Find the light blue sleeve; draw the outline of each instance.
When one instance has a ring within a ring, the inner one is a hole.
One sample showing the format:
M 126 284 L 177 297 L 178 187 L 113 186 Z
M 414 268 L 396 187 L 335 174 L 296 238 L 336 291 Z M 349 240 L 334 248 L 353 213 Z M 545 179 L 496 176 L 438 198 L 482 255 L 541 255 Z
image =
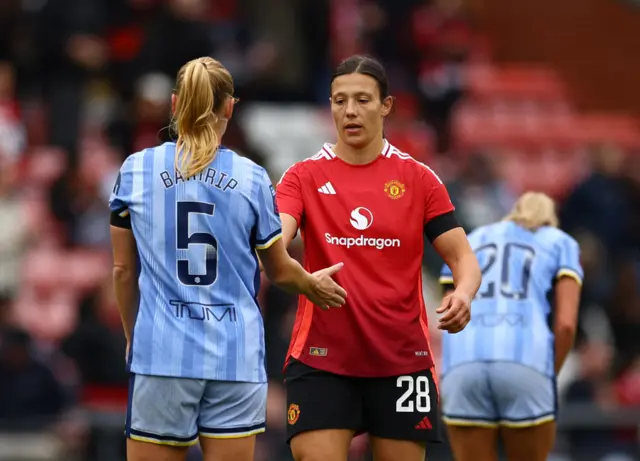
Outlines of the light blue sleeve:
M 565 234 L 560 240 L 559 245 L 558 267 L 556 273 L 556 278 L 565 277 L 570 277 L 575 279 L 580 285 L 582 283 L 584 275 L 580 260 L 580 249 L 578 244 L 575 239 Z
M 258 194 L 256 206 L 258 215 L 257 219 L 256 240 L 255 249 L 262 250 L 269 248 L 275 242 L 282 237 L 282 226 L 276 202 L 276 193 L 271 181 L 265 170 L 261 168 L 258 177 Z
M 129 156 L 125 161 L 122 166 L 115 182 L 109 201 L 109 206 L 111 211 L 117 213 L 122 217 L 128 216 L 129 212 L 128 210 L 131 204 L 133 185 L 133 172 L 134 156 Z

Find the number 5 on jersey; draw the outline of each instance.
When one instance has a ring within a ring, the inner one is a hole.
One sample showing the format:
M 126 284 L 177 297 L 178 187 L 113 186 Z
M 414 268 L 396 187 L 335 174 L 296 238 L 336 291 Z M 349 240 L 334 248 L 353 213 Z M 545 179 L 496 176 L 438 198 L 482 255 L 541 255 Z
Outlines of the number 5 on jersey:
M 412 413 L 415 411 L 422 413 L 429 413 L 431 410 L 431 402 L 429 388 L 429 379 L 425 376 L 419 376 L 415 378 L 411 376 L 398 376 L 396 387 L 406 389 L 404 393 L 396 400 L 396 412 L 401 413 Z M 415 398 L 413 396 L 415 389 Z
M 177 259 L 177 275 L 180 282 L 185 285 L 192 286 L 208 286 L 213 284 L 217 277 L 217 256 L 218 244 L 216 238 L 209 233 L 203 232 L 190 233 L 189 218 L 191 214 L 201 214 L 214 216 L 215 204 L 200 202 L 183 201 L 177 203 L 176 224 L 177 237 L 176 242 L 176 250 L 189 250 L 191 245 L 205 245 L 205 272 L 202 274 L 193 274 L 190 270 L 190 264 L 189 259 Z

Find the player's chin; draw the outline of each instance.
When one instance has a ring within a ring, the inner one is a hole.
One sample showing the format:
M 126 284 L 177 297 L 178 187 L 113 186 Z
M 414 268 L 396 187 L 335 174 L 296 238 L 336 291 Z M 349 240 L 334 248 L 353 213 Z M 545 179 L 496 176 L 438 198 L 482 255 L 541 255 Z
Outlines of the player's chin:
M 370 137 L 368 137 L 364 128 L 358 130 L 354 133 L 349 133 L 348 130 L 343 131 L 342 139 L 345 144 L 353 148 L 359 149 L 364 147 L 368 145 L 371 141 Z

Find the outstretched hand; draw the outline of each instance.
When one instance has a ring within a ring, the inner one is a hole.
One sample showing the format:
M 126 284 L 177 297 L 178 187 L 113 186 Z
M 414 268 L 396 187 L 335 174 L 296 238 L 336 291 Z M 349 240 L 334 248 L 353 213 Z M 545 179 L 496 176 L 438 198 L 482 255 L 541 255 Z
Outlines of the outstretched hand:
M 470 309 L 471 299 L 466 295 L 455 291 L 444 297 L 440 306 L 436 311 L 437 314 L 445 314 L 440 318 L 438 328 L 453 334 L 463 330 L 465 326 L 469 323 L 471 316 Z
M 339 307 L 345 304 L 347 295 L 346 291 L 333 280 L 332 276 L 341 270 L 344 265 L 342 262 L 318 271 L 312 274 L 314 281 L 311 287 L 310 293 L 307 294 L 308 299 L 314 304 L 323 309 L 327 309 L 335 307 Z

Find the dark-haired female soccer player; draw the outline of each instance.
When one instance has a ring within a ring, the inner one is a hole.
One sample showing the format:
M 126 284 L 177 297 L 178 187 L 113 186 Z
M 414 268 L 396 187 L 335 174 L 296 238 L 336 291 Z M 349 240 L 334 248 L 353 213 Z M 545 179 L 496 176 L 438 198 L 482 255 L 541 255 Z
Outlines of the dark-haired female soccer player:
M 264 431 L 267 393 L 263 320 L 256 298 L 259 287 L 257 249 L 268 277 L 284 288 L 314 298 L 323 308 L 342 306 L 346 293 L 329 278 L 341 265 L 311 275 L 289 256 L 281 239 L 281 223 L 276 211 L 273 187 L 264 169 L 220 145 L 235 102 L 232 76 L 219 62 L 207 57 L 187 62 L 178 73 L 177 90 L 172 99 L 177 143 L 166 143 L 131 155 L 123 164 L 110 200 L 114 265 L 113 277 L 116 295 L 128 345 L 128 360 L 131 372 L 126 428 L 128 461 L 185 461 L 188 446 L 200 441 L 206 461 L 253 461 L 256 434 Z M 138 280 L 135 276 L 137 249 L 142 267 Z M 141 295 L 139 305 L 134 305 L 136 287 Z
M 481 277 L 477 260 L 453 212 L 454 208 L 440 179 L 430 168 L 394 148 L 383 136 L 384 121 L 393 106 L 384 69 L 375 59 L 356 55 L 339 64 L 331 83 L 330 102 L 338 139 L 335 145 L 327 144 L 314 156 L 289 168 L 277 187 L 277 200 L 283 224 L 283 238 L 288 245 L 300 228 L 304 239 L 306 268 L 310 270 L 345 260 L 345 268 L 335 279 L 350 293 L 345 307 L 325 312 L 301 296 L 285 370 L 288 410 L 288 437 L 296 461 L 345 461 L 354 434 L 368 432 L 376 461 L 424 461 L 426 442 L 439 440 L 438 392 L 428 336 L 427 318 L 422 293 L 421 267 L 425 234 L 452 270 L 457 289 L 440 305 L 440 328 L 455 333 L 463 329 L 470 319 L 470 302 L 479 286 Z

